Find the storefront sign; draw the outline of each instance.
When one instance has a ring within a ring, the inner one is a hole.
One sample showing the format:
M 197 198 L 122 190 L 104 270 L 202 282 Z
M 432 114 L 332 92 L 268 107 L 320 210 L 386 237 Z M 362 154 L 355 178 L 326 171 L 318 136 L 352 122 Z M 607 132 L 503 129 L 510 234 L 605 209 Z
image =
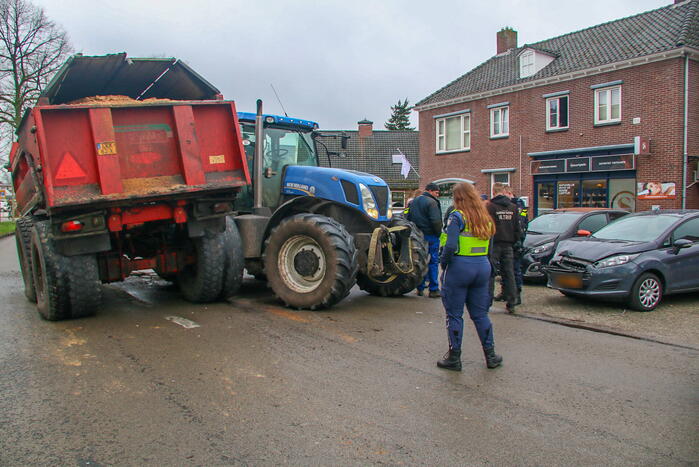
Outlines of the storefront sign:
M 582 158 L 574 158 L 566 159 L 566 172 L 586 172 L 590 171 L 590 157 L 584 157 Z
M 637 198 L 640 200 L 653 200 L 676 199 L 676 186 L 674 182 L 659 182 L 654 181 L 650 182 L 637 182 Z
M 531 170 L 532 174 L 546 174 L 565 173 L 565 159 L 554 159 L 552 160 L 532 161 Z
M 634 157 L 631 153 L 621 155 L 612 155 L 570 158 L 562 159 L 537 160 L 531 162 L 531 171 L 532 175 L 567 173 L 594 172 L 624 170 L 631 170 L 635 168 Z
M 631 154 L 626 154 L 624 155 L 616 155 L 592 157 L 592 171 L 601 171 L 624 170 L 634 169 L 634 156 Z

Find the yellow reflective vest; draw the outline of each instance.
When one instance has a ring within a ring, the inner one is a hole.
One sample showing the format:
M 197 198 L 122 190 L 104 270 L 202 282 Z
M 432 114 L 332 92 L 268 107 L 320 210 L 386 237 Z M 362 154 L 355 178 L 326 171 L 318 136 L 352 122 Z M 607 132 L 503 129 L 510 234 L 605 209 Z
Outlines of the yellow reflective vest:
M 458 249 L 455 255 L 460 256 L 478 256 L 487 255 L 489 251 L 489 239 L 483 240 L 477 237 L 471 233 L 467 225 L 460 233 L 458 245 Z M 446 232 L 442 232 L 440 236 L 440 247 L 442 247 L 446 244 L 447 238 Z M 465 225 L 466 223 L 464 214 L 459 210 L 455 211 L 460 213 Z

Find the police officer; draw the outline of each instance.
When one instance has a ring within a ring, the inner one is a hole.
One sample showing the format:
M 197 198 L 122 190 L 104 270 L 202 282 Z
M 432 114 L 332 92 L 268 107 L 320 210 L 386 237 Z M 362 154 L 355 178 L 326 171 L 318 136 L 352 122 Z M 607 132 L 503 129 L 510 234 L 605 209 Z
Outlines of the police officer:
M 439 187 L 434 183 L 428 183 L 423 193 L 415 198 L 410 204 L 407 219 L 415 224 L 421 230 L 424 235 L 425 239 L 428 243 L 430 260 L 427 273 L 421 284 L 417 288 L 417 295 L 422 296 L 425 288 L 429 286 L 429 298 L 440 298 L 438 278 L 439 248 L 439 239 L 442 229 L 442 219 L 441 206 L 438 199 L 439 193 Z
M 492 324 L 489 318 L 490 294 L 489 284 L 491 273 L 491 267 L 488 257 L 489 242 L 494 232 L 494 225 L 484 204 L 471 184 L 461 183 L 454 188 L 453 194 L 455 210 L 449 216 L 446 232 L 441 236 L 442 250 L 440 261 L 442 269 L 442 300 L 446 313 L 446 324 L 450 351 L 437 363 L 438 367 L 455 371 L 460 371 L 462 367 L 460 358 L 463 333 L 463 313 L 465 305 L 474 324 L 484 352 L 487 368 L 495 368 L 501 365 L 503 358 L 495 353 Z

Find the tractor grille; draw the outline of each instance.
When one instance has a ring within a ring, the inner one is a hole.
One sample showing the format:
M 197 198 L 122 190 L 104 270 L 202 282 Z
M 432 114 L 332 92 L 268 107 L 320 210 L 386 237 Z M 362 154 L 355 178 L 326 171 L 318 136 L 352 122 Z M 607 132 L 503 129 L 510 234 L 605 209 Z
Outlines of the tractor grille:
M 388 186 L 369 186 L 369 187 L 373 194 L 376 201 L 380 216 L 386 216 L 387 212 L 388 198 Z

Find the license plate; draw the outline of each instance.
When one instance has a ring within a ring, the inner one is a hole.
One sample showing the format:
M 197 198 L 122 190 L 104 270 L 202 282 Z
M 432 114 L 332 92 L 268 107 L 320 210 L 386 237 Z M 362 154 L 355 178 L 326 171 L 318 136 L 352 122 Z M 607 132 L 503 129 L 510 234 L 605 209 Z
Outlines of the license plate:
M 555 277 L 555 281 L 558 286 L 562 288 L 575 289 L 579 289 L 583 287 L 582 278 L 578 275 L 558 275 Z

